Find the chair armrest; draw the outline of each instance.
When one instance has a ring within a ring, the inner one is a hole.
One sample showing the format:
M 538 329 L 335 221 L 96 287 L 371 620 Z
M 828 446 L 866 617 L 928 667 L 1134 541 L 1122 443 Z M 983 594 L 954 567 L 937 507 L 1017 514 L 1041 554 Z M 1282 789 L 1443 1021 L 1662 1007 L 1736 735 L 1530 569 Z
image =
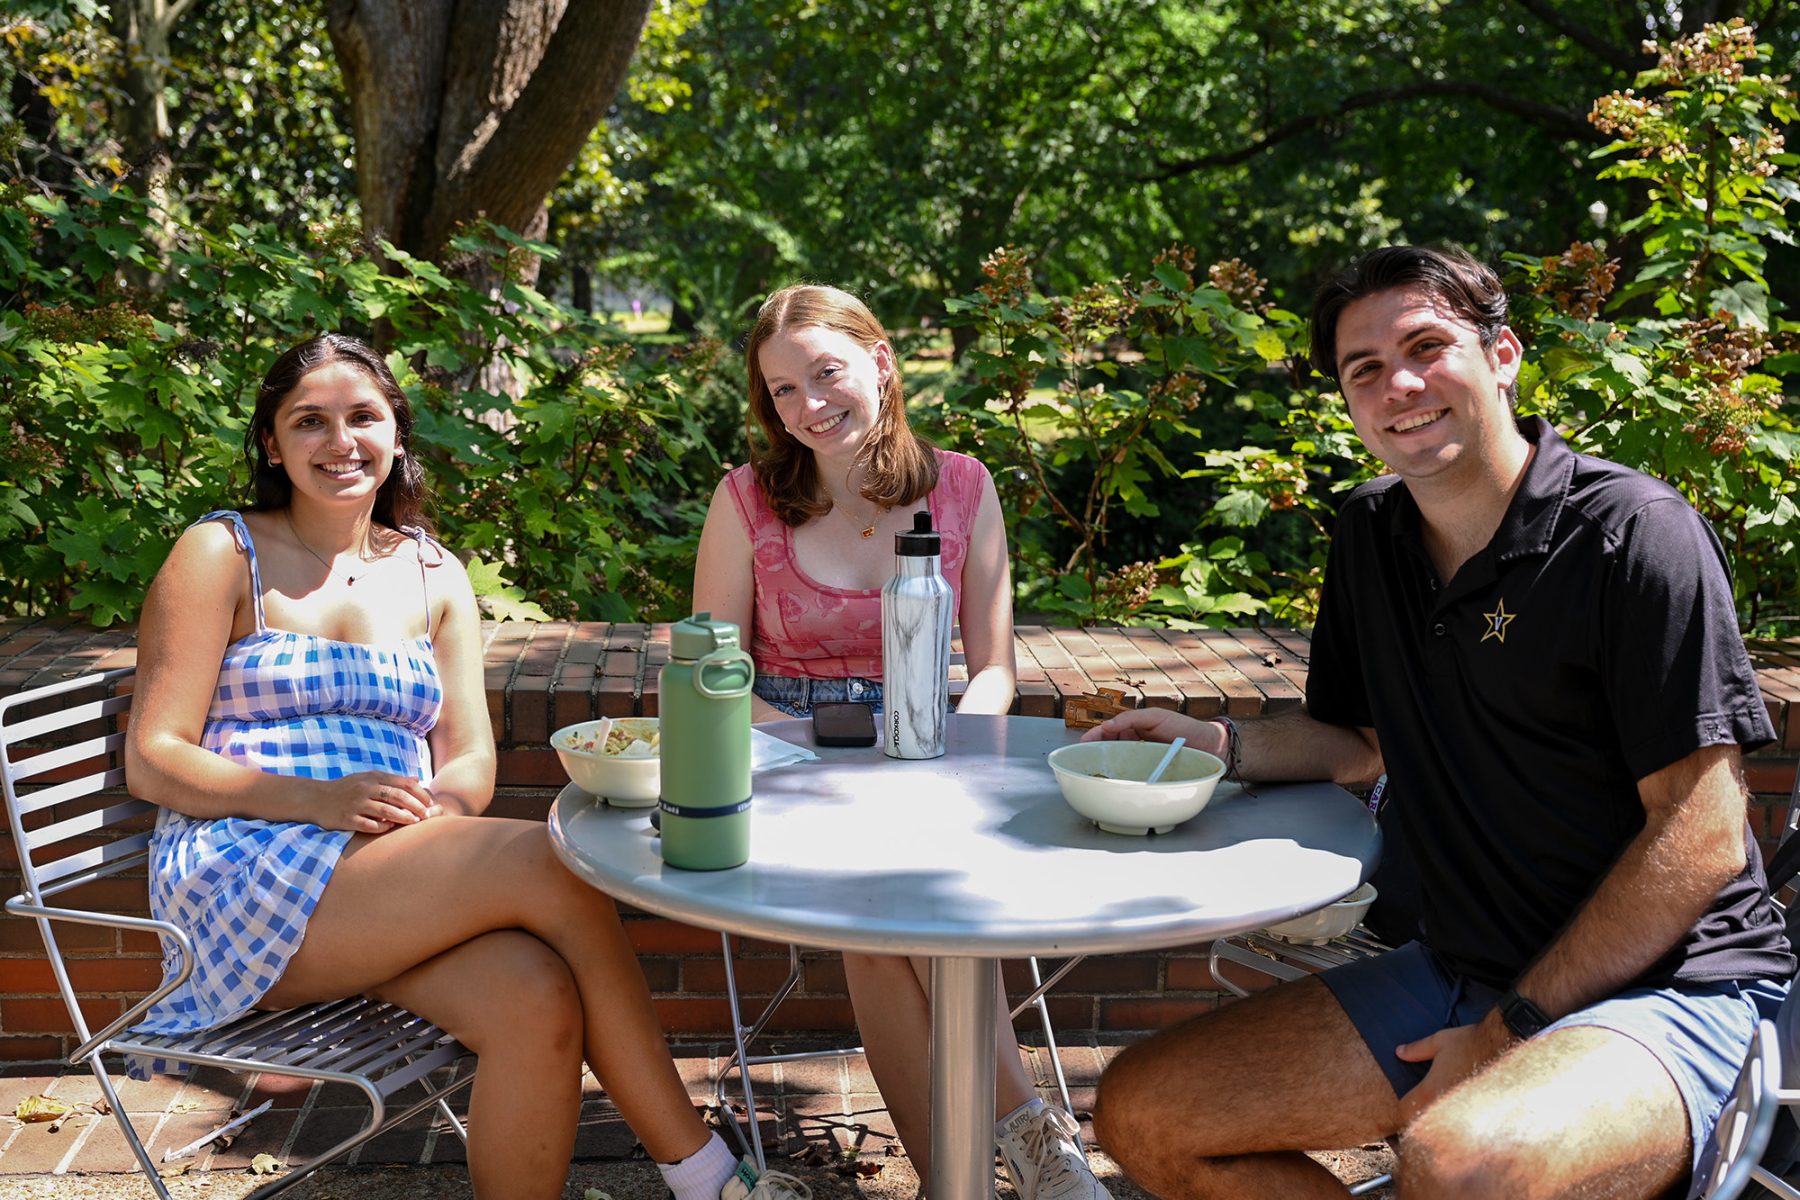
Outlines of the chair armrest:
M 176 973 L 101 1030 L 89 1037 L 67 1057 L 72 1066 L 81 1064 L 101 1046 L 134 1023 L 154 1004 L 183 984 L 193 972 L 196 956 L 191 939 L 185 931 L 170 922 L 149 918 L 52 907 L 31 902 L 21 895 L 9 899 L 5 905 L 6 911 L 19 916 L 136 931 L 154 932 L 174 943 L 180 961 Z M 66 993 L 73 995 L 60 958 L 52 956 L 51 965 Z M 79 1029 L 81 1023 L 78 1011 L 74 1015 Z

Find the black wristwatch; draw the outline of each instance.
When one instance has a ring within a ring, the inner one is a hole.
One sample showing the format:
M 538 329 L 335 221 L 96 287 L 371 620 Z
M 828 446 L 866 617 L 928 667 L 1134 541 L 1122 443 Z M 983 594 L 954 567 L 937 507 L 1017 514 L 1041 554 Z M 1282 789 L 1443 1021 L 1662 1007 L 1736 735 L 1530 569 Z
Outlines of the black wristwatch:
M 1499 1000 L 1497 1005 L 1502 1021 L 1511 1032 L 1522 1040 L 1527 1040 L 1540 1033 L 1552 1023 L 1551 1018 L 1531 1000 L 1523 996 L 1515 989 L 1509 989 Z

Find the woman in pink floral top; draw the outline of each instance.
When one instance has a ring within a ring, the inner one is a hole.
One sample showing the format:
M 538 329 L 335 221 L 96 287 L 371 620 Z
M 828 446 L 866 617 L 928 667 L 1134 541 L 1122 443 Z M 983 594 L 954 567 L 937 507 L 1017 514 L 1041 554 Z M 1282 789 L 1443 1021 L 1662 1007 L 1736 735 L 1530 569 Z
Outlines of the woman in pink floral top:
M 809 715 L 813 702 L 850 699 L 879 705 L 882 668 L 880 590 L 894 571 L 894 533 L 911 529 L 914 512 L 929 509 L 942 536 L 944 575 L 955 593 L 969 681 L 958 711 L 1004 714 L 1013 702 L 1014 667 L 1009 575 L 1003 519 L 990 475 L 977 460 L 933 448 L 909 428 L 897 360 L 882 326 L 858 299 L 834 288 L 805 285 L 777 291 L 763 305 L 747 346 L 751 462 L 729 473 L 716 491 L 705 523 L 696 571 L 695 607 L 746 628 L 758 675 L 754 719 Z
M 862 302 L 837 288 L 802 285 L 775 292 L 761 308 L 746 348 L 751 462 L 727 474 L 713 496 L 699 547 L 693 606 L 745 628 L 757 671 L 754 719 L 807 715 L 815 703 L 836 699 L 880 704 L 882 664 L 880 589 L 894 571 L 894 534 L 912 527 L 914 512 L 929 510 L 943 539 L 943 572 L 954 593 L 969 679 L 958 712 L 1004 714 L 1013 703 L 1015 675 L 1009 575 L 1004 524 L 991 475 L 976 459 L 935 449 L 908 427 L 897 359 L 885 329 Z M 872 1069 L 898 1131 L 922 1178 L 929 1174 L 928 961 L 845 954 L 846 978 Z M 1106 1200 L 1078 1145 L 1071 1117 L 1037 1099 L 1002 1002 L 997 1017 L 997 1139 L 1022 1200 Z

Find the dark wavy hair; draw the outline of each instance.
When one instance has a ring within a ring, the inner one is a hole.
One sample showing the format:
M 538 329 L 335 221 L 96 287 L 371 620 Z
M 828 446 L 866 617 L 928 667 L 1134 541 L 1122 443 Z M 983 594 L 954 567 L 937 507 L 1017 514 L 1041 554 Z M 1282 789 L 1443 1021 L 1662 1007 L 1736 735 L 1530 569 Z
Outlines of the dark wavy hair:
M 759 350 L 771 337 L 792 327 L 819 326 L 839 331 L 872 353 L 878 343 L 891 341 L 885 328 L 860 299 L 835 287 L 802 284 L 788 287 L 771 294 L 761 307 L 745 346 L 749 398 L 747 424 L 753 473 L 773 512 L 788 526 L 798 526 L 829 511 L 832 505 L 819 486 L 815 456 L 782 426 L 760 365 Z M 940 468 L 931 443 L 911 429 L 907 420 L 898 357 L 879 397 L 875 424 L 859 449 L 856 462 L 866 468 L 860 494 L 872 502 L 891 507 L 914 504 L 936 486 Z
M 383 358 L 365 343 L 346 335 L 326 332 L 294 346 L 279 357 L 263 378 L 243 444 L 250 469 L 254 496 L 250 511 L 280 511 L 292 502 L 292 483 L 284 469 L 267 458 L 266 440 L 273 434 L 277 410 L 308 373 L 334 362 L 342 362 L 364 373 L 389 402 L 397 425 L 397 446 L 406 453 L 395 458 L 389 475 L 376 492 L 373 520 L 396 530 L 406 526 L 429 529 L 423 510 L 429 495 L 423 469 L 412 449 L 413 410 Z
M 1359 257 L 1320 288 L 1313 303 L 1310 321 L 1310 359 L 1315 370 L 1337 383 L 1337 325 L 1344 310 L 1353 302 L 1393 288 L 1422 285 L 1475 328 L 1484 351 L 1492 349 L 1507 321 L 1507 297 L 1496 273 L 1458 247 L 1437 248 L 1403 245 L 1378 248 Z

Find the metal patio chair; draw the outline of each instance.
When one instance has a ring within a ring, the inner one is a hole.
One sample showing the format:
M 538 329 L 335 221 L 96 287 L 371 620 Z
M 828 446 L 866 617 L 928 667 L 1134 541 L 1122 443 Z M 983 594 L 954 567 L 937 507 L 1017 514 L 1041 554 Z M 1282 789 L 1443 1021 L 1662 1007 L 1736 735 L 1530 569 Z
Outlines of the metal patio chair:
M 759 1130 L 754 1087 L 748 1067 L 777 1063 L 852 1057 L 864 1053 L 862 1046 L 755 1055 L 748 1052 L 751 1043 L 760 1036 L 776 1010 L 800 982 L 802 971 L 799 946 L 789 945 L 789 973 L 754 1021 L 746 1025 L 737 986 L 731 934 L 721 933 L 723 961 L 734 1040 L 734 1051 L 720 1072 L 714 1088 L 713 1107 L 727 1118 L 731 1112 L 726 1094 L 732 1074 L 736 1073 L 744 1100 L 745 1121 L 724 1120 L 743 1152 L 753 1156 L 759 1172 L 767 1168 Z M 1063 962 L 1046 980 L 1036 957 L 1027 960 L 1034 989 L 1009 1012 L 1014 1021 L 1028 1008 L 1035 1008 L 1040 1019 L 1056 1085 L 1064 1110 L 1074 1113 L 1046 1001 L 1044 995 L 1086 957 L 1077 955 Z
M 164 1200 L 170 1195 L 116 1092 L 106 1058 L 129 1056 L 247 1072 L 268 1072 L 354 1086 L 366 1096 L 372 1109 L 367 1126 L 252 1193 L 252 1200 L 273 1196 L 393 1125 L 436 1105 L 460 1138 L 467 1134 L 445 1101 L 473 1080 L 454 1066 L 470 1052 L 429 1022 L 392 1005 L 359 997 L 276 1012 L 252 1012 L 222 1027 L 190 1035 L 138 1035 L 129 1030 L 150 1005 L 180 985 L 192 971 L 195 950 L 185 932 L 166 922 L 87 907 L 62 907 L 56 901 L 78 902 L 82 886 L 145 866 L 156 806 L 124 794 L 123 745 L 133 667 L 77 677 L 0 699 L 0 780 L 24 889 L 5 903 L 7 912 L 36 921 L 49 963 L 80 1043 L 66 1058 L 70 1066 L 88 1066 L 152 1189 Z M 90 1031 L 53 926 L 56 921 L 158 934 L 182 956 L 178 973 L 97 1032 Z M 417 1094 L 399 1095 L 417 1084 Z
M 1760 1162 L 1769 1147 L 1783 1108 L 1800 1104 L 1800 1090 L 1781 1087 L 1782 1065 L 1780 1041 L 1774 1022 L 1762 1020 L 1755 1031 L 1744 1066 L 1715 1126 L 1712 1139 L 1717 1153 L 1702 1196 L 1707 1200 L 1736 1200 L 1753 1181 L 1781 1200 L 1800 1200 L 1800 1192 Z
M 1800 1191 L 1762 1161 L 1767 1155 L 1783 1170 L 1791 1170 L 1800 1149 L 1800 1087 L 1785 1086 L 1800 1081 L 1800 1062 L 1793 1061 L 1800 1042 L 1793 1024 L 1800 1019 L 1800 1009 L 1791 998 L 1778 1014 L 1776 1022 L 1760 1021 L 1731 1097 L 1727 1101 L 1712 1135 L 1716 1154 L 1703 1196 L 1708 1200 L 1734 1200 L 1753 1184 L 1760 1185 L 1755 1195 L 1772 1195 L 1783 1200 L 1800 1200 Z M 1766 865 L 1767 878 L 1778 907 L 1784 912 L 1791 941 L 1800 935 L 1800 913 L 1791 890 L 1800 876 L 1800 841 L 1792 837 L 1800 820 L 1800 775 L 1797 771 L 1779 832 L 1777 849 Z

